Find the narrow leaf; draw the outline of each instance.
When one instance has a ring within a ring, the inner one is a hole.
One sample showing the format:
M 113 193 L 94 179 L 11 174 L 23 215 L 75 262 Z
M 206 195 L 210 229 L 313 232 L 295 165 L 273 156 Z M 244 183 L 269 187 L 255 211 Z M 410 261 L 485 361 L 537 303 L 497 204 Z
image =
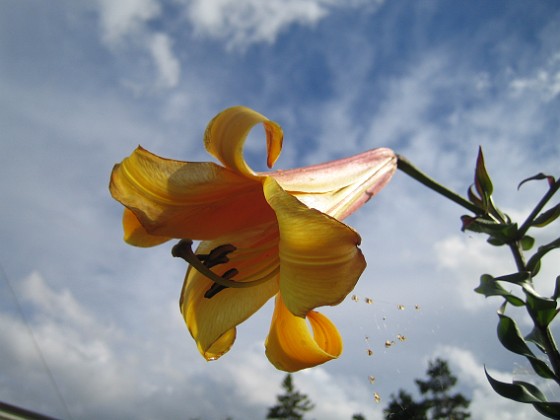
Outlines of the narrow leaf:
M 539 326 L 545 328 L 552 322 L 557 313 L 557 304 L 556 300 L 546 298 L 536 295 L 529 291 L 533 288 L 524 287 L 527 297 L 527 304 L 528 310 L 533 316 L 533 317 Z
M 476 195 L 475 191 L 473 191 L 474 185 L 471 185 L 467 191 L 467 196 L 468 198 L 473 204 L 482 209 L 483 208 L 483 204 L 481 199 Z
M 554 419 L 560 419 L 560 403 L 556 402 L 552 403 L 546 402 L 541 403 L 533 403 L 534 408 L 541 414 L 547 417 Z
M 557 276 L 555 284 L 555 289 L 552 298 L 556 300 L 560 297 L 560 276 Z
M 546 353 L 545 340 L 539 328 L 533 326 L 533 330 L 525 337 L 525 340 L 530 342 L 536 345 L 538 347 L 541 352 Z
M 485 367 L 485 373 L 490 384 L 496 393 L 506 398 L 512 399 L 512 400 L 525 403 L 536 403 L 547 402 L 541 398 L 542 393 L 538 392 L 536 395 L 529 389 L 522 383 L 513 383 L 511 384 L 499 381 L 491 377 Z
M 528 271 L 534 272 L 535 269 L 540 262 L 541 259 L 550 251 L 555 249 L 560 248 L 560 238 L 558 238 L 548 244 L 539 247 L 537 251 L 529 260 L 527 264 Z
M 514 320 L 507 316 L 502 314 L 498 314 L 499 320 L 497 331 L 498 337 L 503 346 L 510 351 L 521 355 L 534 357 L 534 355 L 527 345 Z
M 474 291 L 483 295 L 487 297 L 494 296 L 501 296 L 505 298 L 508 302 L 517 307 L 525 305 L 525 303 L 523 300 L 512 294 L 505 289 L 498 283 L 497 283 L 493 277 L 487 274 L 481 276 L 479 285 Z
M 555 182 L 555 178 L 551 176 L 541 173 L 538 174 L 533 176 L 525 179 L 518 184 L 518 190 L 525 183 L 529 181 L 547 179 L 549 186 L 552 186 Z
M 507 275 L 500 276 L 495 278 L 496 281 L 503 281 L 511 283 L 518 285 L 520 285 L 524 283 L 531 277 L 530 272 L 522 271 L 523 272 L 519 272 Z
M 542 360 L 532 356 L 526 356 L 536 374 L 546 379 L 554 379 L 555 375 L 548 365 Z
M 532 384 L 524 381 L 514 380 L 513 383 L 514 384 L 523 386 L 526 389 L 532 394 L 534 395 L 542 401 L 547 401 L 547 399 L 545 395 L 539 388 Z
M 485 203 L 489 199 L 493 192 L 493 186 L 490 178 L 485 166 L 484 158 L 481 146 L 479 148 L 479 152 L 477 158 L 475 176 L 475 187 L 480 196 Z
M 560 216 L 560 203 L 557 205 L 542 213 L 532 222 L 532 226 L 543 227 L 549 224 L 555 220 Z

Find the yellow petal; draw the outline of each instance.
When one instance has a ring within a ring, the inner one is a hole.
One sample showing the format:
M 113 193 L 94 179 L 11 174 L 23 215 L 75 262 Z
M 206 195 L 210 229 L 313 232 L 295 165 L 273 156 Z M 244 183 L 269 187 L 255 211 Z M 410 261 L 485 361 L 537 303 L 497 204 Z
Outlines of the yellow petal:
M 115 198 L 132 211 L 147 233 L 156 236 L 174 238 L 211 239 L 275 219 L 274 214 L 264 199 L 261 183 L 241 176 L 216 164 L 183 162 L 161 158 L 139 147 L 120 164 L 114 166 L 109 190 Z
M 125 209 L 123 215 L 124 240 L 129 244 L 141 247 L 149 247 L 161 244 L 169 240 L 171 238 L 152 235 L 147 232 L 138 220 L 134 213 L 126 208 Z
M 389 181 L 396 170 L 397 158 L 392 150 L 385 148 L 378 148 L 355 156 L 326 163 L 307 167 L 283 171 L 278 171 L 267 174 L 275 178 L 282 187 L 308 206 L 341 220 L 354 212 L 384 187 Z
M 366 265 L 365 258 L 359 249 L 360 237 L 353 229 L 331 217 L 314 209 L 310 209 L 281 188 L 273 178 L 265 178 L 264 183 L 264 191 L 267 200 L 276 213 L 280 233 L 279 254 L 281 267 L 280 276 L 280 290 L 285 304 L 294 315 L 305 316 L 309 310 L 326 305 L 334 305 L 340 303 L 354 287 Z
M 281 151 L 283 138 L 282 130 L 279 125 L 253 110 L 242 106 L 237 106 L 226 109 L 216 116 L 209 124 L 206 130 L 204 140 L 207 151 L 222 162 L 225 166 L 245 176 L 252 177 L 257 176 L 246 163 L 243 156 L 243 145 L 250 130 L 258 123 L 262 123 L 265 129 L 267 146 L 267 164 L 269 168 L 273 166 Z
M 235 337 L 232 331 L 278 292 L 278 230 L 274 222 L 231 237 L 223 237 L 218 240 L 201 242 L 196 254 L 206 254 L 219 245 L 232 244 L 238 249 L 228 255 L 230 262 L 215 266 L 212 270 L 222 276 L 228 269 L 235 268 L 240 272 L 231 279 L 237 281 L 241 280 L 252 281 L 258 278 L 270 277 L 265 283 L 251 287 L 238 289 L 230 288 L 221 291 L 209 299 L 203 296 L 214 283 L 194 269 L 189 268 L 181 296 L 180 307 L 187 326 L 201 353 L 208 360 L 215 360 L 230 349 Z
M 269 334 L 265 343 L 267 357 L 276 368 L 288 372 L 292 372 L 318 365 L 339 357 L 342 352 L 342 341 L 337 329 L 329 319 L 320 313 L 313 311 L 309 312 L 307 318 L 312 328 L 313 337 L 310 332 L 305 319 L 293 315 L 284 304 L 280 295 L 278 295 Z

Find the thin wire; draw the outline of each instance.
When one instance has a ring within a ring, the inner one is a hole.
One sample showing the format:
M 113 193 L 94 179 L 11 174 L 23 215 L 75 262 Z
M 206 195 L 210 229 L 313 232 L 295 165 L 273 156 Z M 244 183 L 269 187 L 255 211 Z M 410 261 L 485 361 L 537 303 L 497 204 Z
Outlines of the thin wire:
M 33 332 L 33 330 L 25 315 L 14 289 L 1 263 L 0 264 L 0 273 L 4 279 L 16 304 L 17 309 L 21 318 L 26 326 L 28 333 L 39 356 L 44 369 L 51 383 L 68 419 L 72 419 L 69 409 L 65 401 L 52 372 L 49 366 L 38 342 Z

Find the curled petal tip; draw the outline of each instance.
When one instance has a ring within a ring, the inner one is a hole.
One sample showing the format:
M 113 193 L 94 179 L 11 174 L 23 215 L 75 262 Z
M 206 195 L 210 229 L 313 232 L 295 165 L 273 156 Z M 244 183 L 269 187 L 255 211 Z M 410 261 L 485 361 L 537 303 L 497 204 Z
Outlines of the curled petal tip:
M 280 126 L 276 123 L 272 121 L 265 121 L 264 124 L 266 134 L 267 148 L 267 164 L 268 168 L 272 168 L 275 163 L 280 155 L 283 143 L 283 132 Z

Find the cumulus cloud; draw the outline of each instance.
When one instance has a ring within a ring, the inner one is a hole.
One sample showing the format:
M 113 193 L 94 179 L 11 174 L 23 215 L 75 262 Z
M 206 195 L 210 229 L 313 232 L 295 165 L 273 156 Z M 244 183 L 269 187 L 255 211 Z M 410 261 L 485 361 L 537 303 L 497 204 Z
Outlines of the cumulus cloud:
M 149 39 L 149 48 L 158 70 L 158 85 L 165 87 L 173 87 L 177 85 L 179 81 L 181 70 L 180 62 L 174 54 L 172 50 L 172 44 L 170 39 L 167 35 L 160 33 L 156 33 Z
M 188 9 L 188 18 L 198 33 L 224 40 L 229 48 L 244 48 L 251 44 L 261 42 L 273 43 L 282 31 L 291 25 L 296 24 L 311 26 L 316 24 L 329 13 L 334 6 L 354 7 L 358 4 L 364 5 L 364 1 L 313 0 L 274 0 L 265 2 L 258 0 L 195 0 L 184 4 Z M 373 3 L 382 3 L 379 0 Z
M 102 29 L 102 37 L 105 42 L 111 46 L 116 46 L 125 38 L 131 35 L 137 34 L 144 31 L 146 22 L 156 17 L 160 14 L 161 10 L 159 3 L 155 0 L 124 0 L 116 2 L 109 0 L 99 0 L 99 10 Z
M 172 88 L 178 85 L 181 71 L 181 64 L 172 49 L 172 40 L 169 35 L 163 32 L 157 32 L 149 27 L 149 23 L 160 17 L 162 12 L 161 3 L 155 0 L 127 0 L 116 2 L 108 0 L 98 0 L 98 12 L 100 17 L 101 35 L 102 40 L 110 49 L 118 54 L 129 49 L 141 51 L 150 56 L 157 75 L 155 87 L 160 88 Z M 138 84 L 129 82 L 124 84 L 138 89 Z
M 470 410 L 473 419 L 490 420 L 497 419 L 514 420 L 539 419 L 543 417 L 538 415 L 531 405 L 519 403 L 502 397 L 495 393 L 489 384 L 484 373 L 484 366 L 472 352 L 462 348 L 451 346 L 442 346 L 434 353 L 433 358 L 439 357 L 449 361 L 451 370 L 459 379 L 459 385 L 466 385 L 470 387 L 472 392 Z M 495 378 L 504 381 L 511 381 L 512 377 L 512 373 L 488 369 L 489 374 Z
M 264 41 L 270 43 L 274 42 L 279 32 L 289 25 L 296 23 L 311 25 L 316 23 L 327 14 L 326 4 L 322 1 L 282 1 L 278 0 L 265 2 L 257 0 L 194 0 L 190 6 L 189 15 L 191 21 L 197 31 L 217 38 L 226 39 L 229 47 L 241 47 L 252 43 Z
M 532 74 L 527 76 L 520 76 L 513 78 L 509 84 L 514 95 L 522 95 L 526 93 L 535 93 L 541 96 L 545 102 L 549 102 L 560 95 L 560 51 L 551 56 L 544 66 L 538 69 L 534 70 Z
M 284 374 L 273 368 L 264 356 L 263 342 L 241 337 L 231 353 L 218 362 L 208 364 L 197 354 L 191 341 L 186 348 L 169 346 L 169 338 L 143 337 L 102 322 L 96 314 L 81 304 L 69 290 L 52 288 L 40 273 L 34 272 L 20 282 L 17 293 L 30 316 L 26 317 L 30 330 L 24 321 L 7 312 L 0 312 L 0 326 L 4 332 L 0 366 L 10 377 L 19 379 L 9 384 L 0 382 L 0 393 L 12 403 L 47 414 L 65 417 L 96 418 L 102 413 L 104 418 L 152 418 L 160 414 L 165 418 L 178 418 L 180 414 L 194 417 L 217 418 L 226 411 L 235 418 L 263 418 L 267 409 L 275 403 L 275 395 L 282 392 L 280 384 Z M 366 384 L 351 378 L 337 378 L 321 368 L 296 374 L 296 386 L 318 404 L 312 414 L 327 420 L 346 418 L 357 412 L 367 413 L 370 408 Z M 31 403 L 18 397 L 18 388 L 27 387 L 26 395 L 36 395 L 36 400 Z M 176 316 L 176 301 L 169 304 L 169 316 Z M 134 354 L 122 350 L 134 348 Z
M 464 308 L 469 311 L 477 311 L 483 306 L 497 302 L 489 302 L 481 296 L 474 294 L 473 289 L 478 286 L 480 276 L 487 273 L 496 276 L 507 274 L 513 272 L 515 268 L 507 253 L 507 250 L 490 246 L 482 236 L 471 236 L 467 234 L 445 237 L 433 245 L 434 252 L 442 278 L 453 279 L 446 286 L 446 290 L 461 302 Z

